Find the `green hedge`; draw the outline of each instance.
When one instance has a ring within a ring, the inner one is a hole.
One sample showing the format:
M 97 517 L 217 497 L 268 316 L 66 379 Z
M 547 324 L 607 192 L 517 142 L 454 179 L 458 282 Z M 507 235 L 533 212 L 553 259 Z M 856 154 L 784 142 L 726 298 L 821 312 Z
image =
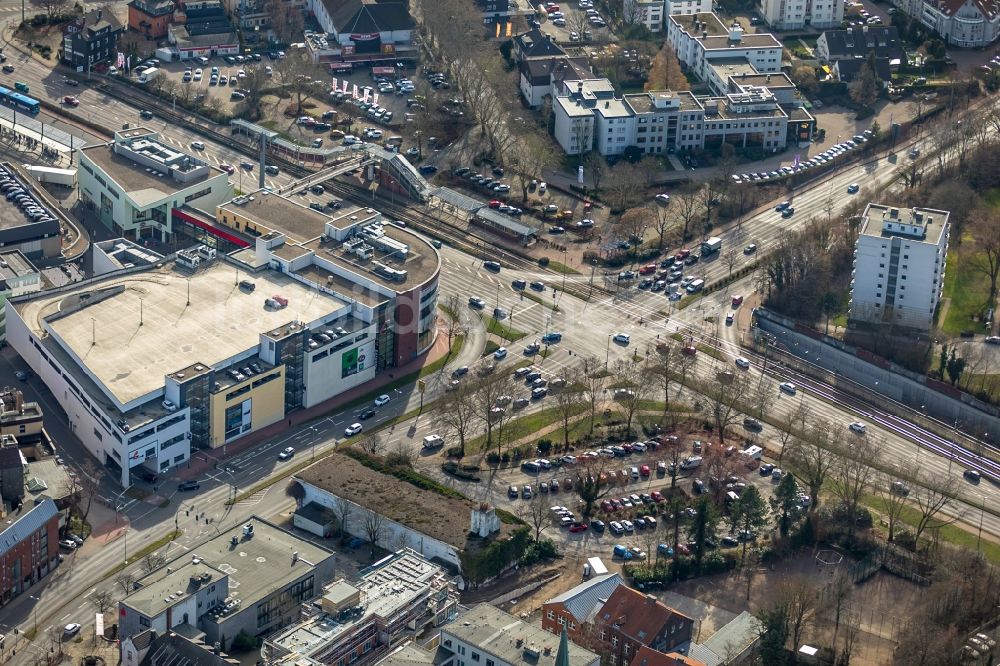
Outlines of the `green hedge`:
M 519 527 L 509 539 L 495 539 L 480 550 L 472 552 L 467 550 L 460 553 L 462 564 L 462 572 L 473 585 L 477 585 L 497 576 L 510 566 L 519 562 L 523 559 L 529 548 L 533 543 L 528 527 Z

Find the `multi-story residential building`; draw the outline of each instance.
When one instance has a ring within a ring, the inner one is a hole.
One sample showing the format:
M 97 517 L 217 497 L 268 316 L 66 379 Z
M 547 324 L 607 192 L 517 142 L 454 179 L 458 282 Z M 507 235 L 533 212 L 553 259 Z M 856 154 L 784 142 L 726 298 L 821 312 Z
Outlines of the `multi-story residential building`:
M 654 33 L 661 32 L 663 28 L 663 23 L 665 4 L 664 0 L 624 0 L 623 15 L 625 21 L 634 24 L 641 24 Z
M 904 49 L 895 26 L 880 27 L 872 26 L 862 26 L 839 30 L 825 31 L 819 36 L 815 50 L 816 57 L 823 62 L 830 62 L 847 59 L 867 59 L 873 52 L 876 58 L 885 58 L 891 60 L 901 60 L 904 55 Z
M 512 46 L 511 57 L 516 62 L 531 59 L 565 56 L 566 52 L 556 43 L 552 37 L 538 29 L 533 29 L 517 35 L 512 38 Z
M 712 12 L 713 4 L 712 0 L 665 0 L 664 4 L 665 8 L 665 15 L 677 15 L 707 13 Z
M 755 147 L 769 153 L 784 149 L 788 138 L 788 116 L 766 88 L 753 89 L 748 87 L 745 91 L 705 101 L 705 117 L 703 128 L 703 147 L 708 150 L 718 150 L 724 142 L 740 148 Z
M 320 595 L 325 584 L 334 576 L 335 553 L 253 515 L 245 524 L 235 526 L 192 546 L 188 551 L 135 582 L 133 590 L 119 602 L 118 620 L 121 636 L 132 636 L 151 628 L 161 635 L 173 630 L 190 635 L 203 631 L 208 643 L 235 638 L 241 631 L 253 637 L 264 636 L 299 619 L 300 605 Z
M 4 528 L 0 533 L 0 608 L 16 598 L 55 569 L 59 561 L 58 531 L 59 527 L 59 513 L 53 500 L 45 499 L 30 508 L 23 507 L 17 516 L 8 516 Z
M 674 92 L 657 91 L 624 95 L 624 102 L 633 113 L 634 131 L 631 143 L 647 154 L 660 154 L 679 151 L 700 149 L 703 145 L 703 126 L 705 115 L 703 105 L 688 91 Z
M 909 15 L 920 20 L 923 25 L 937 33 L 950 45 L 969 48 L 982 48 L 996 41 L 1000 34 L 1000 6 L 990 0 L 893 0 L 894 5 Z
M 741 25 L 737 21 L 727 27 L 712 13 L 702 13 L 690 15 L 669 15 L 666 21 L 668 42 L 674 49 L 681 63 L 701 80 L 708 80 L 712 62 L 721 59 L 744 58 L 760 73 L 777 73 L 781 70 L 782 44 L 770 33 L 745 34 Z
M 441 628 L 438 646 L 439 655 L 444 657 L 434 663 L 472 666 L 600 666 L 600 655 L 567 640 L 566 634 L 554 635 L 535 625 L 526 623 L 509 614 L 486 603 L 482 603 L 461 614 L 456 621 Z
M 624 585 L 619 585 L 596 613 L 590 630 L 591 640 L 596 642 L 597 650 L 608 657 L 608 663 L 621 665 L 632 664 L 642 645 L 663 653 L 668 653 L 692 639 L 694 620 L 665 605 L 652 595 L 646 595 Z
M 173 0 L 132 0 L 128 5 L 128 26 L 130 30 L 137 32 L 151 39 L 160 39 L 168 35 L 168 28 L 173 20 L 175 5 Z
M 943 288 L 949 231 L 949 212 L 922 208 L 900 208 L 870 203 L 863 213 L 856 245 L 849 317 L 849 323 L 862 326 L 884 324 L 926 332 L 933 326 L 935 311 Z
M 113 12 L 97 8 L 66 24 L 63 29 L 63 41 L 60 60 L 65 65 L 87 71 L 99 63 L 106 62 L 116 56 L 118 40 L 124 29 Z
M 556 56 L 525 59 L 521 60 L 519 67 L 519 88 L 526 104 L 533 109 L 542 106 L 545 96 L 553 96 L 555 92 L 576 81 L 592 79 L 594 76 L 587 58 L 572 58 L 564 56 Z
M 545 602 L 542 607 L 542 629 L 557 635 L 566 629 L 570 639 L 578 643 L 586 641 L 585 628 L 593 622 L 596 614 L 604 603 L 624 581 L 619 573 L 613 573 L 594 577 Z
M 647 155 L 687 150 L 718 149 L 724 142 L 741 148 L 756 147 L 768 152 L 783 149 L 789 141 L 808 140 L 814 121 L 805 110 L 794 132 L 789 129 L 789 115 L 768 88 L 746 84 L 736 87 L 736 91 L 716 98 L 696 98 L 689 92 L 654 91 L 617 97 L 610 83 L 603 79 L 576 82 L 566 85 L 571 91 L 556 96 L 553 104 L 555 139 L 567 154 L 581 154 L 593 149 L 604 155 L 618 155 L 634 145 Z M 788 80 L 775 74 L 775 83 Z
M 601 100 L 600 95 L 611 100 L 614 96 L 613 89 L 610 94 L 603 92 L 603 87 L 599 90 L 591 90 L 589 86 L 590 81 L 576 83 L 578 88 L 570 94 L 556 95 L 553 101 L 554 123 L 554 138 L 568 156 L 584 154 L 593 149 L 596 122 L 594 108 Z
M 335 216 L 320 213 L 285 198 L 261 190 L 218 207 L 216 226 L 255 243 L 227 256 L 205 246 L 179 251 L 174 259 L 113 270 L 90 280 L 8 300 L 6 313 L 8 340 L 56 396 L 83 445 L 102 463 L 120 473 L 122 486 L 130 486 L 133 470 L 145 478 L 188 461 L 192 448 L 224 447 L 235 439 L 285 418 L 289 412 L 319 404 L 374 378 L 381 371 L 402 365 L 427 352 L 434 343 L 439 257 L 431 243 L 410 231 L 382 223 L 381 214 L 371 209 L 341 208 Z M 240 273 L 238 290 L 232 276 Z
M 808 26 L 815 29 L 820 29 L 838 27 L 843 23 L 845 3 L 840 0 L 759 0 L 759 11 L 766 24 L 775 30 L 799 30 Z
M 158 132 L 141 127 L 117 131 L 113 143 L 88 146 L 80 151 L 79 191 L 81 202 L 95 213 L 99 221 L 115 233 L 134 240 L 165 241 L 172 237 L 174 224 L 173 212 L 185 206 L 213 210 L 215 206 L 233 197 L 233 187 L 229 181 L 229 174 L 197 157 L 183 152 L 158 140 Z
M 270 665 L 321 666 L 365 666 L 376 661 L 400 645 L 419 636 L 427 629 L 440 627 L 453 619 L 458 611 L 457 595 L 446 572 L 410 549 L 403 549 L 362 570 L 358 582 L 338 580 L 327 587 L 319 601 L 321 612 L 265 639 L 261 652 L 264 662 Z

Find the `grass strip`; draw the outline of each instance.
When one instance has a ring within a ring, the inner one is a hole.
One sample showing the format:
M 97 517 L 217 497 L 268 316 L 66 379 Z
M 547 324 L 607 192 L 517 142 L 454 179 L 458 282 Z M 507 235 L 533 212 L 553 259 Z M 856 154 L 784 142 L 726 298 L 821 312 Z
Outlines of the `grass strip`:
M 580 272 L 560 262 L 552 260 L 551 259 L 546 267 L 557 273 L 568 275 L 581 275 Z
M 520 292 L 521 296 L 538 304 L 558 312 L 560 308 L 555 303 L 553 299 L 548 299 L 532 292 L 526 290 Z
M 151 553 L 166 545 L 183 534 L 182 530 L 172 530 L 163 537 L 144 546 L 127 559 L 111 568 L 102 576 L 101 581 L 113 576 L 132 564 L 139 561 Z
M 488 333 L 495 335 L 509 342 L 514 342 L 527 336 L 525 332 L 515 329 L 510 326 L 501 323 L 491 316 L 485 318 L 487 322 L 486 329 Z
M 1000 563 L 1000 544 L 988 538 L 978 539 L 977 534 L 973 533 L 954 524 L 941 526 L 937 531 L 942 539 L 952 544 L 972 550 L 976 549 L 978 540 L 980 550 L 986 558 L 995 563 Z M 920 522 L 921 512 L 905 504 L 901 509 L 895 530 L 898 532 L 901 524 L 909 528 L 913 528 Z M 882 517 L 883 511 L 877 498 L 866 494 L 861 502 L 876 514 Z M 925 537 L 932 530 L 926 530 Z

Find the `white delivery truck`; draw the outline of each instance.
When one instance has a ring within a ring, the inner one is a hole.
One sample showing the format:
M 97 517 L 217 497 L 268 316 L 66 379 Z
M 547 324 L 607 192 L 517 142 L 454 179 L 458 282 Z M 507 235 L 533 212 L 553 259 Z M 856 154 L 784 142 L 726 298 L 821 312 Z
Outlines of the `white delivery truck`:
M 584 566 L 583 575 L 584 579 L 588 579 L 592 576 L 606 575 L 609 571 L 603 562 L 600 557 L 590 557 Z
M 701 246 L 701 256 L 706 257 L 719 252 L 722 246 L 722 239 L 718 237 L 713 236 L 704 241 Z
M 139 76 L 138 81 L 139 83 L 143 84 L 147 83 L 151 81 L 161 74 L 161 70 L 156 67 L 144 70 Z

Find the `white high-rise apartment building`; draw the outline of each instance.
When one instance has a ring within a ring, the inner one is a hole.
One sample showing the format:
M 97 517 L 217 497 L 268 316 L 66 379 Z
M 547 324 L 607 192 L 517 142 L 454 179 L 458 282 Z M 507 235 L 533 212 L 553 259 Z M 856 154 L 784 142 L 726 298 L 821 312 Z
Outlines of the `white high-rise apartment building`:
M 783 30 L 795 30 L 810 26 L 817 29 L 838 28 L 842 26 L 844 15 L 844 3 L 840 0 L 759 0 L 759 11 L 764 20 L 772 29 Z
M 663 28 L 663 21 L 665 4 L 663 0 L 624 0 L 623 15 L 626 21 L 635 24 L 642 24 L 652 32 L 661 32 Z
M 856 246 L 849 318 L 853 323 L 870 324 L 887 324 L 926 331 L 932 327 L 943 284 L 949 233 L 948 211 L 919 208 L 907 209 L 869 203 L 863 215 Z

